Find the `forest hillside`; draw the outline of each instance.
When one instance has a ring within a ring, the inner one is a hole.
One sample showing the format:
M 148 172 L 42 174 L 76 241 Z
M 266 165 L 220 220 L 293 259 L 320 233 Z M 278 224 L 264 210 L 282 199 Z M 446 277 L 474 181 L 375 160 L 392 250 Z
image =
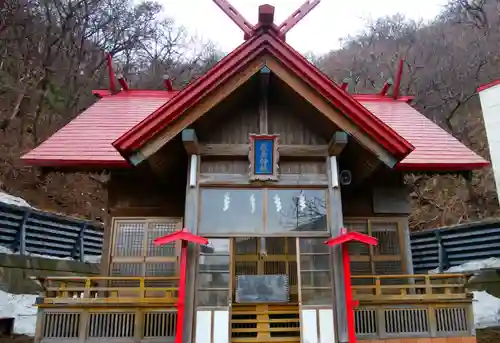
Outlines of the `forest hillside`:
M 38 144 L 76 116 L 81 111 L 93 103 L 92 89 L 107 87 L 104 51 L 112 53 L 119 73 L 123 74 L 134 88 L 161 88 L 163 75 L 168 74 L 175 86 L 180 88 L 203 73 L 224 55 L 211 43 L 192 37 L 179 24 L 170 19 L 158 3 L 149 1 L 134 5 L 126 1 L 112 0 L 4 0 L 0 8 L 0 190 L 22 197 L 38 208 L 100 220 L 105 216 L 106 193 L 100 176 L 79 173 L 67 175 L 57 173 L 41 174 L 40 170 L 22 165 L 18 159 L 21 155 Z M 481 155 L 489 157 L 476 87 L 500 76 L 500 0 L 450 0 L 449 4 L 432 23 L 421 23 L 410 21 L 401 16 L 384 18 L 368 23 L 365 30 L 344 40 L 340 49 L 325 56 L 316 56 L 312 60 L 337 83 L 349 77 L 349 91 L 359 93 L 380 89 L 385 81 L 394 76 L 399 59 L 406 60 L 401 94 L 416 95 L 415 107 Z M 474 173 L 471 179 L 454 176 L 407 175 L 407 181 L 411 188 L 413 211 L 410 223 L 415 230 L 494 216 L 500 214 L 491 169 Z

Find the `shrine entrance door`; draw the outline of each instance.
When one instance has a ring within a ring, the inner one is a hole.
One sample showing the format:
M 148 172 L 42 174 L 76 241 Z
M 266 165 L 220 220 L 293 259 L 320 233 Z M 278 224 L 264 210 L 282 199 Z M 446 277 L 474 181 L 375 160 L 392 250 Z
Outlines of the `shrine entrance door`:
M 297 263 L 297 239 L 289 237 L 249 237 L 245 238 L 233 238 L 232 261 L 232 297 L 233 301 L 231 315 L 231 342 L 236 343 L 271 342 L 300 342 L 299 293 Z M 238 299 L 237 294 L 239 277 L 251 276 L 262 275 L 275 276 L 277 280 L 285 280 L 286 301 L 274 302 L 243 301 Z

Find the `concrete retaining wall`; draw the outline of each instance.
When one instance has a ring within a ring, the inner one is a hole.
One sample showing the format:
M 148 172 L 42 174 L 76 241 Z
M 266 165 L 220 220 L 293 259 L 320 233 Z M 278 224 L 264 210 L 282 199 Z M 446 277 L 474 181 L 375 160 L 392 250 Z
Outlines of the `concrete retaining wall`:
M 27 256 L 4 254 L 0 254 L 0 289 L 10 293 L 19 294 L 36 294 L 40 291 L 40 287 L 37 282 L 29 279 L 32 276 L 69 276 L 73 275 L 84 276 L 98 276 L 100 264 L 92 263 L 87 263 L 70 260 L 61 260 Z

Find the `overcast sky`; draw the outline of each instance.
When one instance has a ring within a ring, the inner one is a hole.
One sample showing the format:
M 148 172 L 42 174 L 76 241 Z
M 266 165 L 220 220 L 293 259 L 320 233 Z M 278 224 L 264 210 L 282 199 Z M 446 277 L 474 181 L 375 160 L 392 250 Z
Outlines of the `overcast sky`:
M 323 1 L 287 35 L 287 41 L 296 49 L 302 53 L 311 52 L 318 54 L 325 53 L 339 47 L 339 40 L 362 29 L 366 20 L 371 18 L 375 19 L 383 16 L 401 13 L 412 19 L 420 19 L 429 20 L 436 16 L 447 1 L 443 0 L 352 0 L 348 1 L 334 0 L 321 0 Z M 183 25 L 192 33 L 204 38 L 210 39 L 218 44 L 219 48 L 226 52 L 230 52 L 243 41 L 243 32 L 210 0 L 158 0 L 163 4 L 167 15 L 176 20 L 177 24 Z M 247 19 L 253 24 L 257 21 L 258 6 L 265 3 L 275 6 L 275 23 L 279 24 L 306 0 L 230 0 L 231 4 Z

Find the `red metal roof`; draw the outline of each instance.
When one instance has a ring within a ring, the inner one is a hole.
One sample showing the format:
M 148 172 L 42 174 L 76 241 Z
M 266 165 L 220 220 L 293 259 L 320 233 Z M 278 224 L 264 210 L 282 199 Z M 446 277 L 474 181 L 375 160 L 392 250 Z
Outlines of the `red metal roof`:
M 368 111 L 350 95 L 344 91 L 329 79 L 314 66 L 271 30 L 264 33 L 258 34 L 246 41 L 223 59 L 203 76 L 191 84 L 170 101 L 168 105 L 163 106 L 120 137 L 112 144 L 125 155 L 133 153 L 170 123 L 205 96 L 232 77 L 236 75 L 250 62 L 254 60 L 260 55 L 266 53 L 275 57 L 282 65 L 298 75 L 377 142 L 398 159 L 402 159 L 410 153 L 414 148 L 410 143 Z
M 451 171 L 476 169 L 489 165 L 489 162 L 476 154 L 451 135 L 437 125 L 414 108 L 404 101 L 395 101 L 359 100 L 364 106 L 415 146 L 415 150 L 412 152 L 396 166 L 398 169 L 412 171 Z
M 31 165 L 46 166 L 90 166 L 94 165 L 117 166 L 125 166 L 129 165 L 112 145 L 113 141 L 156 110 L 174 96 L 178 92 L 133 90 L 128 92 L 122 92 L 109 96 L 107 91 L 97 91 L 93 93 L 103 97 L 40 145 L 22 157 L 23 161 Z
M 32 165 L 49 166 L 73 166 L 78 167 L 91 165 L 108 166 L 128 166 L 128 164 L 111 144 L 125 132 L 162 106 L 173 96 L 176 92 L 131 90 L 110 96 L 105 96 L 46 141 L 23 157 L 24 161 Z M 488 162 L 476 154 L 407 103 L 410 98 L 402 97 L 397 102 L 388 97 L 382 97 L 375 95 L 354 95 L 353 98 L 357 100 L 379 119 L 396 131 L 414 146 L 415 150 L 398 164 L 397 168 L 410 171 L 447 171 L 476 169 L 487 166 Z M 106 95 L 108 91 L 100 91 L 100 95 Z
M 495 86 L 500 85 L 500 78 L 489 83 L 483 85 L 479 87 L 478 86 L 477 92 L 481 92 Z

